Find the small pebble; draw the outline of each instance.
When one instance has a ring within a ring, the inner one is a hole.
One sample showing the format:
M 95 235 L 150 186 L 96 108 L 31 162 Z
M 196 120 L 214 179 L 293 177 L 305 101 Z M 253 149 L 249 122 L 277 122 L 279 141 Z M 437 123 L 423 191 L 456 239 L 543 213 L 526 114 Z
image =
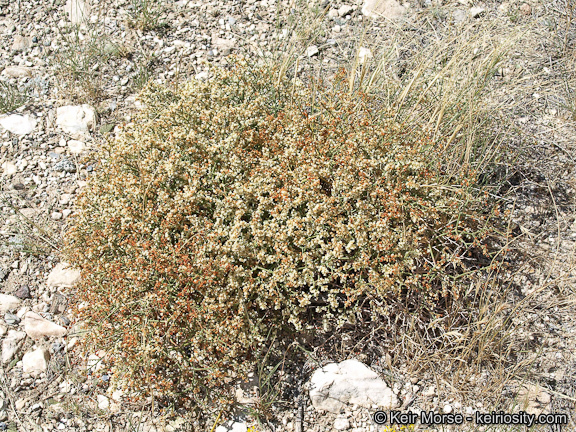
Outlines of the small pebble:
M 530 5 L 526 3 L 525 3 L 520 6 L 520 11 L 522 14 L 527 16 L 531 14 L 532 10 Z
M 22 299 L 24 299 L 31 298 L 29 286 L 27 285 L 22 285 L 15 291 L 14 295 L 19 298 Z
M 65 346 L 64 345 L 63 343 L 59 342 L 54 342 L 52 345 L 52 349 L 54 353 L 57 353 L 63 350 Z
M 7 312 L 4 317 L 4 321 L 9 325 L 18 325 L 21 321 L 21 320 L 17 315 Z
M 314 45 L 312 45 L 306 49 L 306 53 L 308 57 L 312 57 L 318 55 L 319 51 L 318 47 Z
M 57 171 L 70 173 L 74 173 L 76 172 L 76 168 L 74 163 L 67 159 L 62 159 L 62 160 L 54 165 L 54 169 Z

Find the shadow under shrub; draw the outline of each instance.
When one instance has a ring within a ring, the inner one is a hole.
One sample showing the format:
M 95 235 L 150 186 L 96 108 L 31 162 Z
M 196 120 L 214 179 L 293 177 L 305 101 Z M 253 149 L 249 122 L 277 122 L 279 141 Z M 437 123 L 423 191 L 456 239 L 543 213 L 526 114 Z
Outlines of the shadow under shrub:
M 231 396 L 230 383 L 250 372 L 270 333 L 284 337 L 328 323 L 338 326 L 354 321 L 360 304 L 369 305 L 374 315 L 410 313 L 432 320 L 470 287 L 468 277 L 477 266 L 475 258 L 487 252 L 483 242 L 490 233 L 488 214 L 481 199 L 471 193 L 475 173 L 462 169 L 459 177 L 443 178 L 441 155 L 446 142 L 392 121 L 392 114 L 375 109 L 378 101 L 360 94 L 347 95 L 344 76 L 337 77 L 330 88 L 312 90 L 296 82 L 276 80 L 271 70 L 250 68 L 240 62 L 232 70 L 215 69 L 211 80 L 191 82 L 176 92 L 150 83 L 140 97 L 147 108 L 104 148 L 101 166 L 82 194 L 66 247 L 67 259 L 83 272 L 78 291 L 77 316 L 91 329 L 85 340 L 87 349 L 105 349 L 116 385 L 142 393 L 196 402 Z

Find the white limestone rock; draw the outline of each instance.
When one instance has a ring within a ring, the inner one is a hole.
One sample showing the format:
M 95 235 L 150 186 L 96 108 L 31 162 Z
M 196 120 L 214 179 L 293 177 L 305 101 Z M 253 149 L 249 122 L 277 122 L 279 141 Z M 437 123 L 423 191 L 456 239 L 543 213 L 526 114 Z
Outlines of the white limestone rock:
M 472 7 L 469 11 L 472 18 L 477 18 L 485 12 L 485 9 L 481 7 Z
M 74 24 L 79 24 L 88 19 L 90 15 L 90 4 L 82 0 L 67 0 L 67 1 L 64 7 L 64 10 L 68 16 L 69 20 Z
M 61 337 L 66 335 L 67 331 L 65 328 L 46 319 L 34 312 L 27 312 L 24 319 L 24 327 L 27 335 L 33 339 L 39 339 L 45 336 L 52 337 Z
M 373 58 L 373 54 L 369 48 L 361 47 L 360 48 L 358 52 L 358 57 L 360 64 L 364 64 L 369 59 Z
M 339 430 L 346 430 L 350 428 L 350 424 L 349 420 L 346 417 L 340 416 L 335 419 L 334 424 L 334 429 Z
M 47 285 L 50 287 L 71 287 L 75 285 L 80 278 L 80 271 L 75 269 L 70 268 L 68 264 L 61 262 L 56 265 L 50 273 L 47 280 Z
M 22 66 L 8 66 L 2 71 L 2 75 L 3 75 L 10 78 L 24 78 L 31 77 L 32 75 L 32 69 L 28 67 Z
M 37 124 L 37 120 L 33 117 L 29 115 L 23 115 L 11 114 L 13 115 L 2 116 L 0 119 L 0 126 L 9 131 L 17 135 L 26 135 L 34 131 Z
M 306 50 L 306 54 L 308 57 L 312 57 L 318 55 L 319 51 L 318 47 L 315 45 L 310 45 Z
M 9 330 L 8 334 L 2 343 L 2 363 L 5 364 L 9 363 L 21 347 L 27 333 L 23 332 L 14 330 Z
M 4 313 L 5 312 L 16 309 L 20 306 L 21 301 L 18 297 L 11 295 L 4 294 L 0 294 L 0 312 Z
M 248 428 L 246 423 L 244 422 L 228 422 L 223 425 L 218 426 L 215 430 L 215 432 L 247 432 Z
M 75 140 L 69 140 L 67 144 L 71 153 L 74 154 L 80 154 L 86 149 L 86 145 L 83 141 Z
M 12 39 L 12 50 L 15 51 L 22 51 L 26 50 L 30 48 L 32 44 L 32 38 L 27 36 L 17 35 L 15 35 Z
M 45 348 L 39 348 L 34 351 L 25 354 L 22 360 L 23 372 L 35 376 L 39 375 L 41 373 L 46 371 L 48 362 L 50 358 L 49 351 Z
M 211 40 L 212 47 L 215 48 L 224 55 L 229 55 L 236 45 L 236 43 L 234 40 L 221 38 L 217 33 L 213 33 Z
M 9 176 L 13 175 L 18 172 L 18 168 L 17 167 L 14 163 L 10 162 L 4 162 L 2 165 L 3 173 L 4 175 Z
M 110 405 L 110 401 L 109 400 L 106 396 L 102 395 L 98 395 L 97 397 L 97 401 L 99 409 L 106 410 L 108 409 Z
M 56 119 L 56 124 L 65 132 L 71 135 L 73 138 L 81 140 L 89 136 L 90 131 L 94 130 L 96 123 L 96 114 L 94 108 L 86 104 L 73 106 L 65 106 L 57 108 Z
M 401 5 L 397 0 L 365 0 L 362 9 L 362 14 L 370 18 L 382 18 L 390 20 L 395 20 L 401 18 L 406 11 L 406 8 Z
M 340 7 L 337 12 L 340 17 L 343 17 L 353 12 L 353 7 L 349 5 L 344 5 Z
M 372 370 L 362 363 L 356 360 L 347 360 L 337 364 L 333 363 L 315 371 L 309 383 L 309 395 L 314 407 L 319 410 L 338 413 L 348 405 L 358 405 L 370 409 L 374 404 L 384 410 L 393 408 L 398 405 L 397 397 L 389 386 Z

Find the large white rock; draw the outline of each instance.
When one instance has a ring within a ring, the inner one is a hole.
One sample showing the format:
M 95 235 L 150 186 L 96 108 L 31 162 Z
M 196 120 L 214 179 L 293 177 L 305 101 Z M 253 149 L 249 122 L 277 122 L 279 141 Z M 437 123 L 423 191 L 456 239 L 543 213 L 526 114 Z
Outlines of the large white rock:
M 372 18 L 382 18 L 392 20 L 397 19 L 403 16 L 406 10 L 397 0 L 364 0 L 364 4 L 362 8 L 362 13 L 366 16 Z
M 73 137 L 77 139 L 82 139 L 87 137 L 90 131 L 94 129 L 96 122 L 96 116 L 94 108 L 86 104 L 75 106 L 65 106 L 57 108 L 57 114 L 56 123 L 62 130 L 68 133 Z
M 20 135 L 25 135 L 33 132 L 37 124 L 37 120 L 33 117 L 29 115 L 23 115 L 11 114 L 13 115 L 4 116 L 0 118 L 0 125 L 5 129 L 15 134 Z
M 215 432 L 247 432 L 248 428 L 246 423 L 244 422 L 234 422 L 230 421 L 222 425 L 218 426 L 215 430 Z
M 50 358 L 50 354 L 46 348 L 39 348 L 34 351 L 25 354 L 22 360 L 23 372 L 35 376 L 41 373 L 46 371 L 48 362 Z
M 384 410 L 393 408 L 397 406 L 398 400 L 388 385 L 372 370 L 362 363 L 356 360 L 347 360 L 337 364 L 333 363 L 315 371 L 311 378 L 309 388 L 309 395 L 315 409 L 338 413 L 348 405 L 354 404 L 368 408 L 376 405 Z
M 11 295 L 4 294 L 0 294 L 0 312 L 5 312 L 18 308 L 21 302 L 21 300 L 15 296 Z
M 9 330 L 8 334 L 2 343 L 2 363 L 5 364 L 9 363 L 20 348 L 25 337 L 26 337 L 26 333 L 21 331 Z
M 74 24 L 79 24 L 88 19 L 90 14 L 90 4 L 82 0 L 67 0 L 67 1 L 64 7 L 64 10 L 67 14 L 70 20 Z
M 68 264 L 61 262 L 56 265 L 50 273 L 47 280 L 47 285 L 50 287 L 72 287 L 80 278 L 80 271 L 75 269 L 70 268 Z
M 46 319 L 34 312 L 27 312 L 24 319 L 24 328 L 27 335 L 34 339 L 39 339 L 45 336 L 61 337 L 67 334 L 67 330 L 65 328 Z

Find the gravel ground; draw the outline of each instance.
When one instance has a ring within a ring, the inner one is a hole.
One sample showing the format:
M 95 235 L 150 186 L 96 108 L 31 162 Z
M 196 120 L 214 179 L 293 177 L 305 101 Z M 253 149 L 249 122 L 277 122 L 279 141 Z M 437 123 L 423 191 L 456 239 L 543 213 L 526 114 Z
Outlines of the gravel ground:
M 382 38 L 402 23 L 408 28 L 427 22 L 441 36 L 456 27 L 483 21 L 530 26 L 541 38 L 530 46 L 518 46 L 510 61 L 503 66 L 499 80 L 517 79 L 517 86 L 494 96 L 515 101 L 507 114 L 522 133 L 523 154 L 505 173 L 519 259 L 508 276 L 511 303 L 519 305 L 510 320 L 511 340 L 518 367 L 499 372 L 486 365 L 456 390 L 450 377 L 437 370 L 422 371 L 412 365 L 396 365 L 386 377 L 405 409 L 469 413 L 523 403 L 535 412 L 573 412 L 576 377 L 576 335 L 574 253 L 576 239 L 575 188 L 574 67 L 576 63 L 574 27 L 567 18 L 572 11 L 563 2 L 486 2 L 426 0 L 389 8 L 389 18 L 367 18 L 361 2 L 324 2 L 311 12 L 327 11 L 317 22 L 299 12 L 310 5 L 294 2 L 241 0 L 224 2 L 119 0 L 94 1 L 91 7 L 80 2 L 0 0 L 0 75 L 6 115 L 0 119 L 1 210 L 0 217 L 0 291 L 2 355 L 0 382 L 0 430 L 38 431 L 203 430 L 199 421 L 146 405 L 129 404 L 107 390 L 110 376 L 98 366 L 98 353 L 85 360 L 72 354 L 79 335 L 68 314 L 67 305 L 75 274 L 58 267 L 58 248 L 69 216 L 74 212 L 75 197 L 96 167 L 90 155 L 138 109 L 137 92 L 149 78 L 172 86 L 185 79 L 206 79 L 209 65 L 226 65 L 230 54 L 239 54 L 253 59 L 276 56 L 286 50 L 293 34 L 300 36 L 295 46 L 302 54 L 298 70 L 332 72 L 345 59 L 352 59 L 362 32 Z M 290 431 L 352 430 L 356 432 L 380 430 L 372 421 L 370 410 L 352 406 L 339 415 L 317 412 L 306 397 L 300 407 L 294 402 L 276 407 L 268 424 L 256 427 Z M 508 378 L 497 394 L 485 395 L 495 373 Z M 237 427 L 244 431 L 254 419 L 243 417 Z M 71 28 L 71 21 L 81 20 L 83 10 L 88 20 L 79 27 Z M 553 44 L 565 43 L 563 52 Z M 317 29 L 309 33 L 294 28 Z

